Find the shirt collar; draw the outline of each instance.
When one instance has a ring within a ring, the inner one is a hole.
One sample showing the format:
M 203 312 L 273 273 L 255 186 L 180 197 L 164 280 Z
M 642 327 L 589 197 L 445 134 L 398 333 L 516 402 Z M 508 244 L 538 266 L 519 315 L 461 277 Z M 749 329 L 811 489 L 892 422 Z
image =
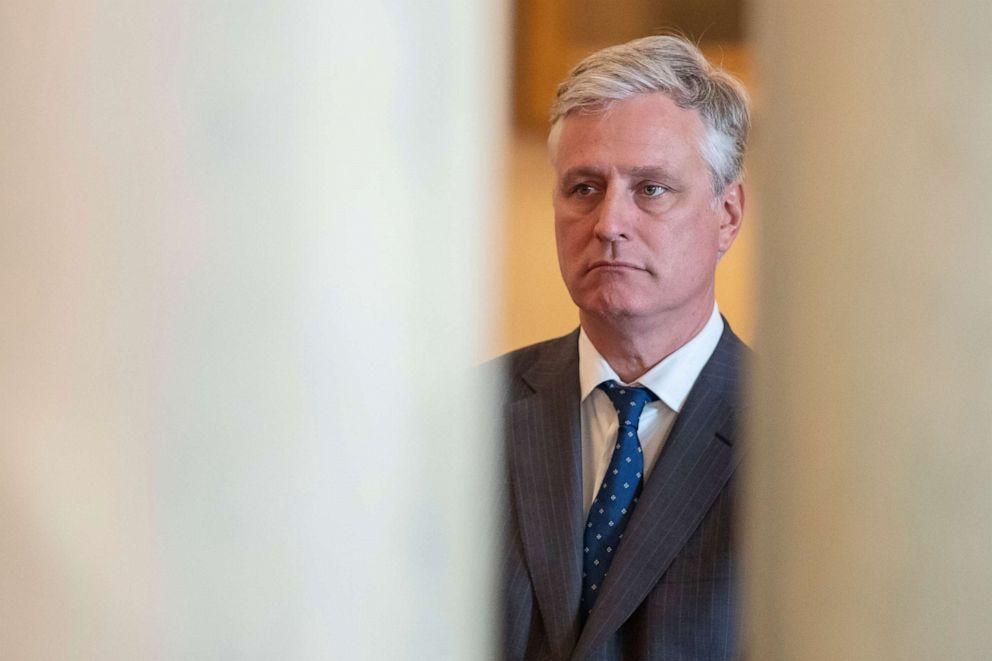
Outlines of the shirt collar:
M 693 385 L 718 344 L 723 331 L 724 323 L 715 302 L 713 312 L 701 331 L 688 342 L 653 367 L 629 385 L 640 384 L 650 389 L 671 409 L 676 412 L 680 411 Z M 581 328 L 578 345 L 581 395 L 583 402 L 601 382 L 612 379 L 623 383 L 616 373 L 593 345 Z

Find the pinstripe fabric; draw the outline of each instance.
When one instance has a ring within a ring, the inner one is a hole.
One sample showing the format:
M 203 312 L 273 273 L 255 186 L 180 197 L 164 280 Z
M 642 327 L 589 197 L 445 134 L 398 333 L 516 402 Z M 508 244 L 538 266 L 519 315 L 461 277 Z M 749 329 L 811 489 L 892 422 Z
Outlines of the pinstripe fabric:
M 736 433 L 739 361 L 746 349 L 727 326 L 717 348 L 697 380 L 648 479 L 592 613 L 583 628 L 579 628 L 583 527 L 577 333 L 509 353 L 496 362 L 506 373 L 506 452 L 507 488 L 501 506 L 505 509 L 503 573 L 503 659 L 639 660 L 644 659 L 739 659 L 738 609 L 733 540 L 733 475 L 740 453 Z

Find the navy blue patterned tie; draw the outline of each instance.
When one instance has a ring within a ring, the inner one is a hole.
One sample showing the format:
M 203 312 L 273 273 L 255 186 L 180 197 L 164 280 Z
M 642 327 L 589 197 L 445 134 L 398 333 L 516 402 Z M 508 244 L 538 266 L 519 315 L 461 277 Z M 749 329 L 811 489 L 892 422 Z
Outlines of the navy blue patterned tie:
M 581 611 L 584 618 L 591 611 L 617 548 L 642 488 L 644 464 L 642 451 L 637 433 L 640 415 L 646 402 L 658 400 L 648 388 L 626 386 L 611 380 L 597 386 L 609 396 L 619 416 L 618 436 L 610 464 L 590 509 L 584 534 L 584 563 Z

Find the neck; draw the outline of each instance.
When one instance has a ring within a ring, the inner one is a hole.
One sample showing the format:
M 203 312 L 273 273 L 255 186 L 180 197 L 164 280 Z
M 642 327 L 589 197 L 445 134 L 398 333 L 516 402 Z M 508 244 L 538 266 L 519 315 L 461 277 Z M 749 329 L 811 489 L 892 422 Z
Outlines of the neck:
M 626 317 L 621 318 L 597 315 L 580 311 L 580 323 L 588 338 L 610 366 L 624 382 L 631 383 L 696 336 L 707 323 L 713 310 L 713 301 L 709 300 L 708 307 L 694 310 L 692 314 L 681 314 L 677 319 L 649 320 Z

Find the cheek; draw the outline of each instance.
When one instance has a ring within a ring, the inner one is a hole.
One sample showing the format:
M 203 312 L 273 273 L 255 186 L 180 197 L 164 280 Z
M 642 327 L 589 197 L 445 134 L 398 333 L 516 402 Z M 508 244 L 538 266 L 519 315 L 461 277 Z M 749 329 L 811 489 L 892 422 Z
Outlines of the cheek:
M 577 219 L 571 218 L 556 217 L 554 228 L 555 228 L 555 237 L 558 250 L 559 256 L 575 257 L 586 243 L 584 237 L 584 229 L 581 224 Z
M 705 263 L 707 254 L 714 254 L 719 251 L 723 241 L 723 234 L 720 227 L 720 219 L 715 212 L 710 211 L 706 213 L 701 213 L 691 226 L 691 230 L 686 236 L 686 250 Z
M 675 228 L 668 232 L 654 236 L 649 249 L 659 270 L 675 275 L 681 273 L 687 275 L 701 269 L 709 269 L 711 260 L 715 265 L 716 255 L 719 249 L 719 235 L 717 231 L 706 230 L 698 227 L 694 230 L 690 224 L 680 230 Z
M 564 277 L 573 266 L 575 260 L 575 251 L 572 245 L 574 240 L 573 233 L 568 230 L 557 218 L 554 226 L 557 255 L 560 271 Z

